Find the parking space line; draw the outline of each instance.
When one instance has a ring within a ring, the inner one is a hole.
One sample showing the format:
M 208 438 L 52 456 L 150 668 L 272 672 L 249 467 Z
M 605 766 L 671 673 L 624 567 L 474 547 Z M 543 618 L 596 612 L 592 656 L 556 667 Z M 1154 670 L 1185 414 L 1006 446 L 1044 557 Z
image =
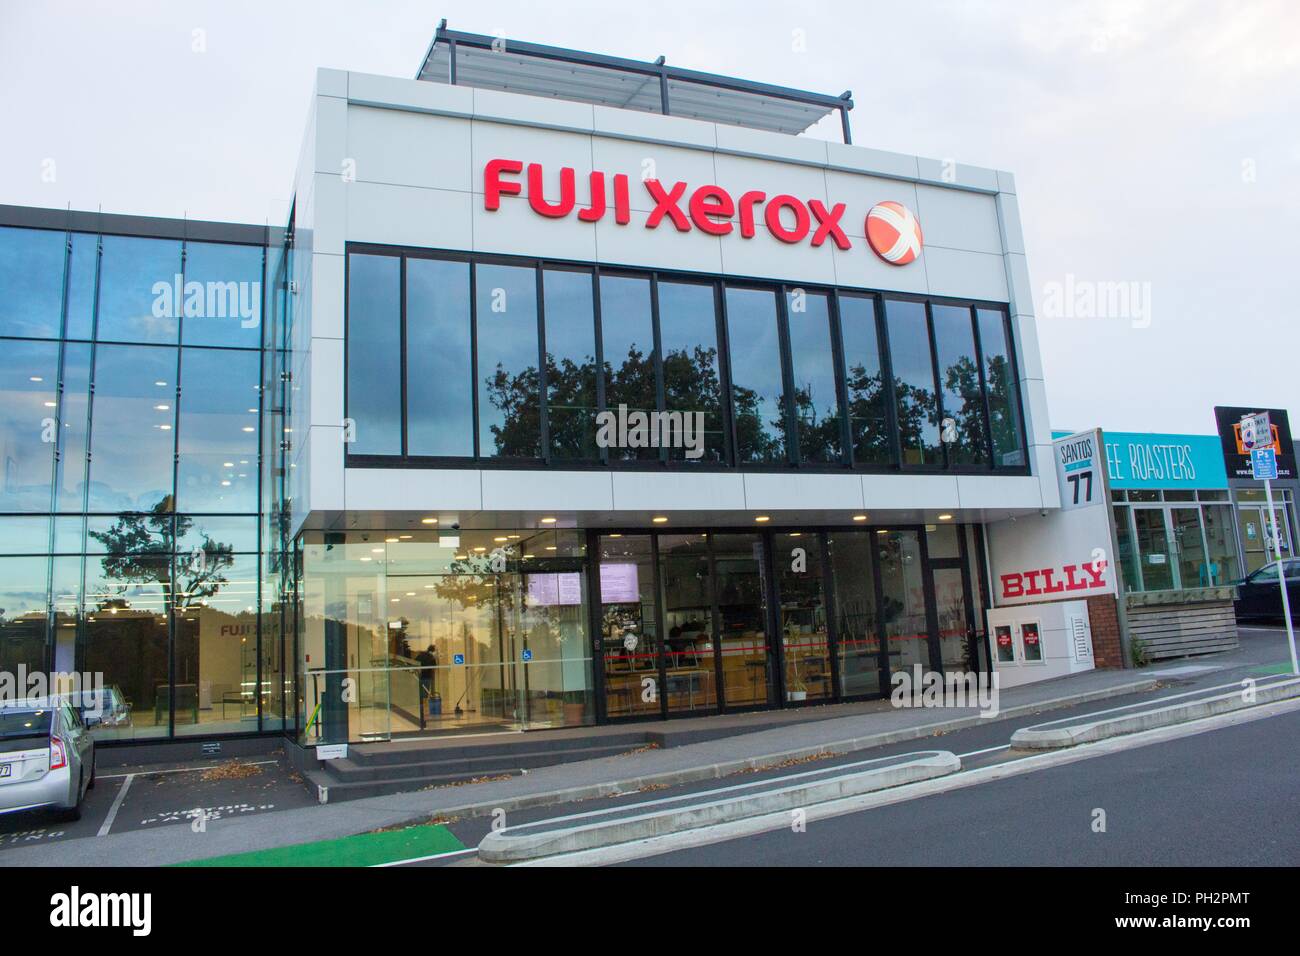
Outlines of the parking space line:
M 465 849 L 395 861 L 376 864 L 372 864 L 372 868 L 386 868 L 397 867 L 439 859 L 464 855 L 477 852 L 478 847 L 470 847 Z
M 97 774 L 97 779 L 116 779 L 124 777 L 145 776 L 201 771 L 211 769 L 216 765 L 205 765 L 196 767 L 154 770 L 144 770 L 123 774 Z M 277 764 L 279 760 L 250 761 L 247 765 L 256 765 Z
M 126 774 L 124 782 L 114 800 L 107 817 L 96 835 L 102 837 L 108 834 L 124 800 L 135 774 Z
M 997 751 L 1009 749 L 1010 745 L 1000 745 L 966 753 L 958 754 L 959 758 L 971 757 Z

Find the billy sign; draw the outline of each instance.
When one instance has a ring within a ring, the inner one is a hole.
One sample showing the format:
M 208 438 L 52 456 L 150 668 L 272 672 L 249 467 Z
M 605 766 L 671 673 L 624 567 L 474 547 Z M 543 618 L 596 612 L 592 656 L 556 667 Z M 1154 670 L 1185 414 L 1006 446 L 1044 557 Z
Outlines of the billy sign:
M 1104 557 L 1098 556 L 1087 561 L 1061 566 L 1003 573 L 999 575 L 1000 603 L 1006 603 L 1010 599 L 1037 597 L 1041 599 L 1064 596 L 1080 596 L 1080 592 L 1108 590 L 1108 563 Z
M 652 177 L 639 181 L 654 206 L 641 223 L 646 230 L 669 226 L 682 234 L 695 230 L 714 236 L 725 236 L 737 231 L 742 239 L 754 239 L 760 218 L 767 231 L 781 243 L 822 247 L 829 242 L 844 251 L 854 246 L 845 229 L 846 203 L 827 204 L 816 198 L 804 200 L 788 194 L 769 195 L 762 190 L 748 190 L 736 196 L 719 185 L 705 184 L 693 188 L 681 181 L 668 185 Z M 503 197 L 527 194 L 528 206 L 539 216 L 560 220 L 574 215 L 580 222 L 593 223 L 609 217 L 620 226 L 632 224 L 632 182 L 628 175 L 592 171 L 580 196 L 576 171 L 570 167 L 560 168 L 558 193 L 548 198 L 544 186 L 545 171 L 541 164 L 498 158 L 485 163 L 483 184 L 484 204 L 488 211 L 498 211 Z M 921 227 L 912 211 L 895 201 L 878 203 L 865 214 L 862 231 L 873 251 L 885 261 L 900 266 L 916 260 L 922 249 Z

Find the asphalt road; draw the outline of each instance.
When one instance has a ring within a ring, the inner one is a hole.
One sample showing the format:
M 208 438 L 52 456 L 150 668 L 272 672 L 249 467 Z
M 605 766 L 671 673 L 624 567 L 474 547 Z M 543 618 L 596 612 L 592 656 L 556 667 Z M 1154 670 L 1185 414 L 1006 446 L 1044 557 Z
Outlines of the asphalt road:
M 1295 866 L 1300 863 L 1300 711 L 1243 724 L 809 824 L 805 832 L 778 831 L 642 859 L 625 865 L 656 866 L 877 866 L 950 865 L 997 866 Z M 1106 832 L 1093 832 L 1096 809 L 1105 811 Z

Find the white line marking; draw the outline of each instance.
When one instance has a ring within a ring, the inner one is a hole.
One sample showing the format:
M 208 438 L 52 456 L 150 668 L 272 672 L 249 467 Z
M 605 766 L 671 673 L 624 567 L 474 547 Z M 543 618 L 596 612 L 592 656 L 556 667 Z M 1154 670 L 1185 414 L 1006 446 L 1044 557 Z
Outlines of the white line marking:
M 96 779 L 115 779 L 124 777 L 145 776 L 202 771 L 211 769 L 220 765 L 215 764 L 195 767 L 157 770 L 144 770 L 123 774 L 99 774 Z M 261 761 L 249 762 L 249 765 L 263 765 L 279 763 L 278 759 Z
M 966 753 L 958 754 L 959 758 L 971 757 L 997 751 L 1009 749 L 1011 745 L 1007 744 L 983 749 Z
M 444 853 L 418 857 L 372 865 L 372 868 L 377 868 L 394 867 L 432 860 L 465 855 L 477 852 L 477 846 L 456 851 L 451 851 Z
M 127 774 L 125 780 L 117 794 L 106 818 L 96 836 L 102 837 L 108 834 L 120 809 L 135 774 Z

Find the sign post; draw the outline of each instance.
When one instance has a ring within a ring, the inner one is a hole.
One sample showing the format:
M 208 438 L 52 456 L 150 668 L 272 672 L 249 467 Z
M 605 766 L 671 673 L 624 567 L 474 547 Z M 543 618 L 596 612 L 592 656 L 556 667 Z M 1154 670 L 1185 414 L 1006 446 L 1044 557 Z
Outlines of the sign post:
M 1269 415 L 1263 413 L 1243 416 L 1241 420 L 1241 443 L 1250 453 L 1253 479 L 1264 481 L 1272 550 L 1278 564 L 1278 576 L 1282 605 L 1286 626 L 1293 674 L 1300 676 L 1292 617 L 1289 601 L 1286 568 L 1280 545 L 1281 541 L 1271 491 L 1271 480 L 1278 477 L 1278 471 Z

